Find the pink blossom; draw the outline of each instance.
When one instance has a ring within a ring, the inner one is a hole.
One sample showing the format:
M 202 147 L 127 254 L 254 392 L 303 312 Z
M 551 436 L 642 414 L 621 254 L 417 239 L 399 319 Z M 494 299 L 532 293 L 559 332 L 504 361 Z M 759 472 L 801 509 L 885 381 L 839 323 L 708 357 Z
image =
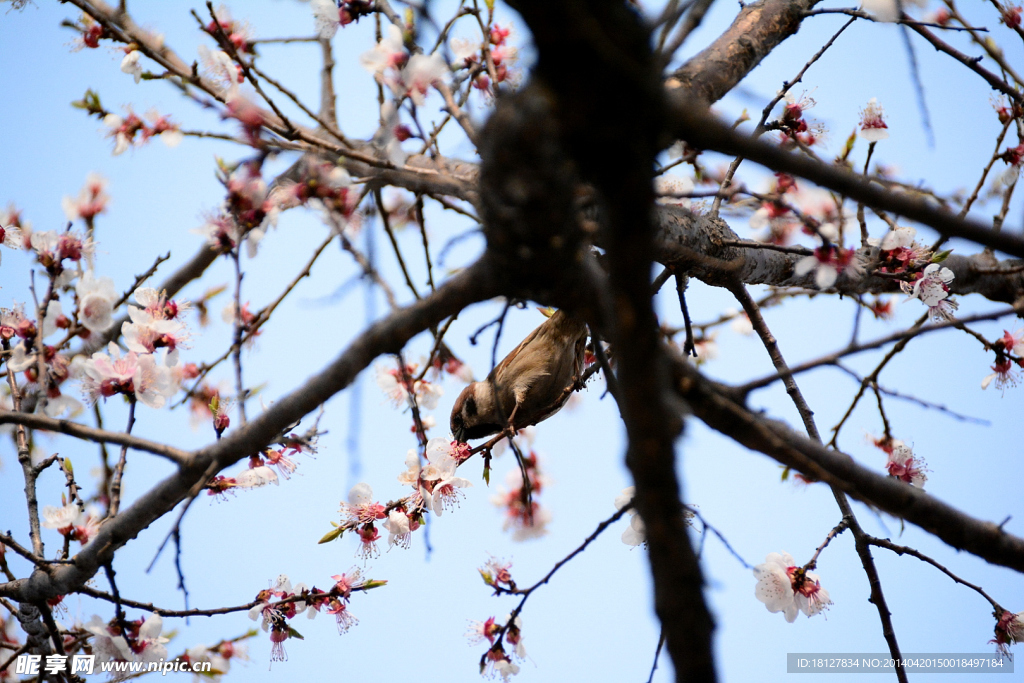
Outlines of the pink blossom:
M 380 79 L 388 69 L 398 70 L 408 60 L 408 54 L 405 49 L 402 30 L 393 24 L 388 24 L 383 37 L 373 48 L 360 56 L 360 64 L 372 74 Z
M 1004 610 L 1000 613 L 996 611 L 997 623 L 994 630 L 996 637 L 988 642 L 997 643 L 997 652 L 1004 657 L 1009 655 L 1008 645 L 1024 641 L 1024 611 L 1016 614 Z
M 482 642 L 486 640 L 493 645 L 495 637 L 502 627 L 496 623 L 495 617 L 490 617 L 484 621 L 470 621 L 469 628 L 465 634 L 470 643 L 474 644 Z
M 335 35 L 340 25 L 341 20 L 339 6 L 332 0 L 313 0 L 310 4 L 314 19 L 317 35 L 322 39 L 329 40 Z
M 87 221 L 91 220 L 97 215 L 105 211 L 110 199 L 105 191 L 108 181 L 97 173 L 89 173 L 85 185 L 76 198 L 65 196 L 62 200 L 62 207 L 68 220 L 72 221 L 80 218 Z
M 891 476 L 923 490 L 927 477 L 927 469 L 923 459 L 914 455 L 912 449 L 901 441 L 897 440 L 892 442 L 891 447 L 888 452 L 887 470 Z
M 352 626 L 357 625 L 359 620 L 351 614 L 345 602 L 337 599 L 331 599 L 328 608 L 326 612 L 335 616 L 339 634 L 345 634 Z
M 889 137 L 888 127 L 884 120 L 884 111 L 881 105 L 879 105 L 876 98 L 871 98 L 866 106 L 861 112 L 860 127 L 861 125 L 861 137 L 869 142 L 874 143 Z
M 953 300 L 949 298 L 949 284 L 955 277 L 952 271 L 936 263 L 932 263 L 926 267 L 913 284 L 905 282 L 900 283 L 902 290 L 909 295 L 907 300 L 918 298 L 928 307 L 931 318 L 938 321 L 954 319 L 953 312 L 958 308 L 958 304 Z
M 856 252 L 851 249 L 846 249 L 833 245 L 816 248 L 813 255 L 805 257 L 796 263 L 794 270 L 795 274 L 799 276 L 805 275 L 813 270 L 815 274 L 815 282 L 819 289 L 826 289 L 834 285 L 840 274 L 845 274 L 850 277 L 855 277 L 862 273 L 863 267 Z
M 423 106 L 429 87 L 435 84 L 446 80 L 450 72 L 447 64 L 440 54 L 436 53 L 429 56 L 418 54 L 412 56 L 402 72 L 401 78 L 409 96 L 416 105 Z
M 996 388 L 1002 392 L 1017 385 L 1019 378 L 1019 372 L 1013 361 L 1008 358 L 1004 357 L 995 363 L 991 368 L 994 372 L 984 378 L 981 384 L 982 389 L 987 389 L 990 384 L 994 383 Z
M 754 567 L 753 572 L 758 581 L 755 590 L 755 597 L 766 605 L 767 609 L 772 613 L 783 612 L 788 622 L 793 622 L 799 612 L 803 611 L 808 617 L 813 616 L 826 609 L 831 602 L 828 591 L 821 587 L 818 576 L 796 565 L 791 554 L 773 552 L 768 555 L 765 562 Z

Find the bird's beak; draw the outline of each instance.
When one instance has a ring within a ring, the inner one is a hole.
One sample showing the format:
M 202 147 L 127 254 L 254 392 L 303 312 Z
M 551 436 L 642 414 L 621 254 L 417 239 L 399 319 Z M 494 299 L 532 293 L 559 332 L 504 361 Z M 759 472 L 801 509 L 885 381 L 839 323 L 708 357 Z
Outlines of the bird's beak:
M 465 435 L 465 427 L 461 427 L 455 430 L 454 436 L 455 440 L 461 443 L 465 443 L 464 437 Z

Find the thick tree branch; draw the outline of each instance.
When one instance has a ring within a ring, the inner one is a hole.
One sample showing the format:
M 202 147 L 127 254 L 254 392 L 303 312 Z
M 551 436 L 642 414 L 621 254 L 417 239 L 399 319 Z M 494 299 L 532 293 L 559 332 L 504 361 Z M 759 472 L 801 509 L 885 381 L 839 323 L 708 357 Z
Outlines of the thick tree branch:
M 970 552 L 992 563 L 1024 571 L 1024 540 L 1003 531 L 998 524 L 979 520 L 920 490 L 895 479 L 877 473 L 857 463 L 849 455 L 828 449 L 795 432 L 785 424 L 750 410 L 737 400 L 730 389 L 707 380 L 693 367 L 680 362 L 676 364 L 678 390 L 687 401 L 695 415 L 711 427 L 753 450 L 759 451 L 813 479 L 817 479 L 836 487 L 853 497 L 910 522 L 937 536 L 952 547 Z
M 709 46 L 692 58 L 672 75 L 667 84 L 689 102 L 699 102 L 706 106 L 713 104 L 731 90 L 783 41 L 797 32 L 807 11 L 817 4 L 818 0 L 764 0 L 743 6 L 732 25 Z
M 861 176 L 812 159 L 787 152 L 774 145 L 738 133 L 705 110 L 686 102 L 675 99 L 671 108 L 670 130 L 678 137 L 697 147 L 743 157 L 774 170 L 804 178 L 854 200 L 928 226 L 945 236 L 962 238 L 1024 259 L 1024 239 L 1010 232 L 993 230 L 983 224 L 967 219 L 960 219 L 955 214 L 936 207 L 926 199 L 893 192 Z

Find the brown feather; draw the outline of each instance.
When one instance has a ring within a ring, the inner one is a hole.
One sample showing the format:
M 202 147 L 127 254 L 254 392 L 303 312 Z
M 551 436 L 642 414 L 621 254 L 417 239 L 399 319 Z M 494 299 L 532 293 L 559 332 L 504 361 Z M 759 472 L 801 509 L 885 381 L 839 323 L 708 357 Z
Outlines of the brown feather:
M 554 414 L 565 404 L 582 375 L 587 334 L 586 324 L 560 310 L 533 331 L 496 366 L 484 381 L 472 383 L 463 390 L 453 408 L 451 423 L 453 433 L 458 437 L 461 433 L 467 438 L 478 438 L 499 432 L 507 426 L 510 417 L 514 415 L 513 426 L 518 429 L 540 422 Z

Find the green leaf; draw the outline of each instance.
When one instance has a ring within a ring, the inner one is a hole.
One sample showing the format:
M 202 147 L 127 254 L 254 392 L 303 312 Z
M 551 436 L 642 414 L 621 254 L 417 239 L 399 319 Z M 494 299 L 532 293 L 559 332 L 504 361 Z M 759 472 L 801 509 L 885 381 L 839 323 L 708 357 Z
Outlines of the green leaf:
M 940 263 L 944 261 L 949 257 L 953 250 L 951 249 L 937 253 L 932 256 L 931 263 Z
M 341 538 L 346 528 L 338 526 L 326 534 L 318 541 L 318 544 L 322 544 L 330 542 Z
M 91 89 L 87 89 L 82 99 L 71 103 L 72 107 L 85 110 L 91 114 L 102 114 L 104 111 L 100 101 L 99 95 Z

